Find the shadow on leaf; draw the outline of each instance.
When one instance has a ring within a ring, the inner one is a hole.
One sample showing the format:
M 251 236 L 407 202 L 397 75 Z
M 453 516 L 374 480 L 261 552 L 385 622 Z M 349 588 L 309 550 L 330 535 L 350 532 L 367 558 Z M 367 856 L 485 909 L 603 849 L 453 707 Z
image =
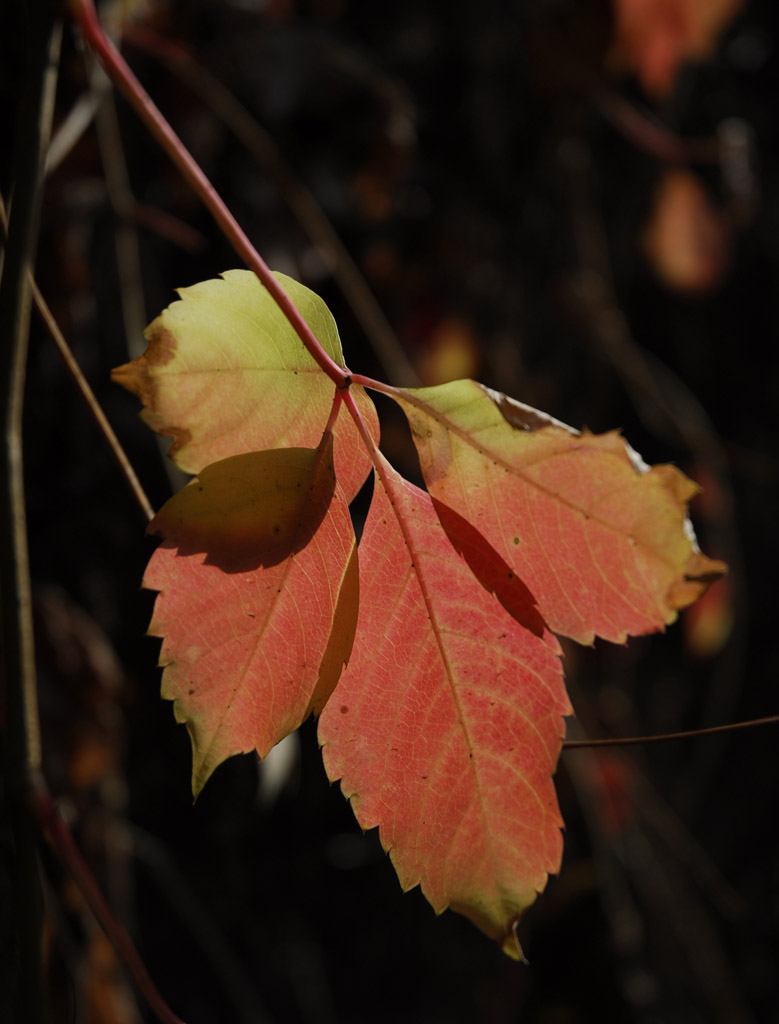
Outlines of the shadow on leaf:
M 538 637 L 542 637 L 547 627 L 530 590 L 516 575 L 506 562 L 473 525 L 444 503 L 434 498 L 433 503 L 442 526 L 454 548 L 464 559 L 475 576 L 484 587 L 496 597 L 513 618 Z
M 325 449 L 290 448 L 240 454 L 209 465 L 182 490 L 167 502 L 149 525 L 149 532 L 162 538 L 163 546 L 177 549 L 180 556 L 206 553 L 205 563 L 214 565 L 228 573 L 238 573 L 275 565 L 306 547 L 322 522 L 333 496 L 335 482 L 331 440 Z

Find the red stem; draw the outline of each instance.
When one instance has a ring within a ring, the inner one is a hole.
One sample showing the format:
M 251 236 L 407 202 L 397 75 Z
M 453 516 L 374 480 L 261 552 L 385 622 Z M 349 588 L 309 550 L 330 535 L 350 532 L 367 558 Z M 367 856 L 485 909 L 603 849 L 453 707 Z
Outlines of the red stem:
M 745 729 L 767 724 L 779 723 L 779 715 L 773 715 L 762 718 L 687 731 L 639 737 L 606 738 L 602 739 L 565 741 L 562 749 L 574 749 L 598 747 L 625 746 L 667 742 L 676 740 L 701 737 Z
M 346 387 L 340 392 L 343 402 L 346 406 L 356 425 L 364 443 L 375 465 L 377 465 L 375 455 L 376 449 L 376 445 L 367 428 L 351 391 Z M 354 382 L 353 376 L 348 383 Z
M 215 189 L 144 89 L 122 57 L 104 33 L 97 16 L 93 0 L 69 0 L 69 8 L 91 49 L 114 84 L 129 102 L 151 133 L 207 207 L 222 232 L 248 267 L 254 272 L 276 302 L 310 354 L 338 388 L 348 385 L 349 372 L 334 361 L 323 348 L 309 326 L 237 222 Z
M 319 449 L 333 432 L 343 401 L 344 391 L 337 389 L 334 394 L 333 402 L 327 423 L 323 432 L 322 438 L 320 442 Z
M 357 385 L 384 393 L 391 396 L 394 395 L 404 393 L 406 389 L 396 387 L 361 374 L 351 374 L 351 382 Z
M 39 781 L 31 790 L 30 799 L 33 811 L 44 833 L 73 876 L 78 886 L 100 925 L 127 967 L 151 1010 L 162 1024 L 184 1024 L 168 1006 L 151 979 L 130 937 L 111 912 L 89 868 L 83 858 L 69 830 L 59 814 L 43 782 Z

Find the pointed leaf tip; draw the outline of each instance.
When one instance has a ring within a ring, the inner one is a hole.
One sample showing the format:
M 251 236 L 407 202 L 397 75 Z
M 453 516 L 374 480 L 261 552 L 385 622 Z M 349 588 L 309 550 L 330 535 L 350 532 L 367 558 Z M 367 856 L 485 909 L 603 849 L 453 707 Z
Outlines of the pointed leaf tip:
M 159 591 L 149 632 L 161 638 L 162 696 L 173 701 L 176 720 L 186 724 L 193 746 L 193 794 L 197 796 L 216 767 L 233 754 L 255 750 L 262 757 L 315 710 L 320 710 L 332 692 L 351 649 L 357 612 L 358 580 L 354 535 L 344 495 L 334 484 L 331 446 L 318 452 L 306 449 L 278 450 L 236 456 L 208 468 L 160 511 L 152 526 L 164 538 L 149 563 L 143 586 Z
M 380 472 L 360 545 L 361 599 L 354 650 L 335 692 L 320 718 L 319 737 L 329 779 L 338 779 L 362 829 L 377 827 L 405 891 L 418 885 L 437 913 L 449 907 L 465 915 L 515 957 L 521 955 L 508 939 L 514 922 L 543 890 L 548 874 L 558 870 L 562 848 L 561 821 L 552 780 L 564 733 L 563 715 L 571 712 L 563 684 L 557 640 L 546 630 L 537 636 L 514 619 L 474 576 L 466 561 L 451 546 L 428 495 L 403 479 L 379 456 Z
M 529 964 L 526 959 L 518 937 L 518 926 L 520 918 L 516 917 L 512 922 L 509 930 L 505 937 L 501 946 L 504 953 L 512 959 L 524 965 Z
M 181 491 L 172 497 L 149 524 L 148 532 L 162 536 L 168 545 L 175 544 L 180 556 L 203 553 L 206 565 L 215 565 L 226 573 L 243 572 L 263 566 L 268 567 L 288 558 L 309 543 L 329 508 L 335 487 L 331 451 L 322 453 L 306 448 L 268 450 L 233 456 L 207 466 Z

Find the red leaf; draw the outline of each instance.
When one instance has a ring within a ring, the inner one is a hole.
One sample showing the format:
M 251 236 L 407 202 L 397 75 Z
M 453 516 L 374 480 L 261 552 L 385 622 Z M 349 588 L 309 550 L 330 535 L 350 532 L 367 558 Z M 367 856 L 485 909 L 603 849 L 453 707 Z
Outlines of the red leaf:
M 466 915 L 515 957 L 520 954 L 512 926 L 559 866 L 562 847 L 561 821 L 552 780 L 564 730 L 562 716 L 570 712 L 562 679 L 557 642 L 533 613 L 525 591 L 507 567 L 469 527 L 457 539 L 474 568 L 498 585 L 498 570 L 502 565 L 504 601 L 521 604 L 542 635 L 522 627 L 474 577 L 469 565 L 453 550 L 427 494 L 402 479 L 379 454 L 380 474 L 360 547 L 361 602 L 355 646 L 350 662 L 320 720 L 319 735 L 329 778 L 339 779 L 363 829 L 377 826 L 405 890 L 418 885 L 439 914 L 448 906 Z
M 328 700 L 350 650 L 356 622 L 358 587 L 355 540 L 344 496 L 335 485 L 331 445 L 321 452 L 308 449 L 279 449 L 235 456 L 207 467 L 159 512 L 149 528 L 164 538 L 149 564 L 143 585 L 159 591 L 149 632 L 164 639 L 159 663 L 164 666 L 162 697 L 174 700 L 176 720 L 186 723 L 193 743 L 193 793 L 197 795 L 215 768 L 230 755 L 255 749 L 261 757 Z
M 458 381 L 438 387 L 391 392 L 407 414 L 429 493 L 472 523 L 528 586 L 551 629 L 587 644 L 596 636 L 623 643 L 627 636 L 659 630 L 676 618 L 677 610 L 693 602 L 725 569 L 723 563 L 708 559 L 699 552 L 686 517 L 687 502 L 698 488 L 673 466 L 646 467 L 615 431 L 601 435 L 579 432 L 472 381 Z

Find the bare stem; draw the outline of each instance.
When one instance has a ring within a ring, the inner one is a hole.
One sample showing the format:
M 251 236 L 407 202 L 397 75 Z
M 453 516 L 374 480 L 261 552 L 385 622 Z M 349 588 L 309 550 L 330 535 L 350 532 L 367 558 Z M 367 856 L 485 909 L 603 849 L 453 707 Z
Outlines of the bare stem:
M 343 396 L 344 392 L 340 390 L 336 390 L 334 396 L 328 421 L 325 427 L 320 445 L 332 434 L 343 402 Z
M 343 402 L 346 406 L 356 425 L 363 441 L 375 465 L 377 464 L 376 459 L 376 445 L 364 421 L 361 413 L 352 393 L 347 386 L 340 392 L 343 396 Z M 351 383 L 352 379 L 348 382 Z
M 21 91 L 23 106 L 13 157 L 13 207 L 0 284 L 0 422 L 4 431 L 0 456 L 0 585 L 2 625 L 2 666 L 5 712 L 5 773 L 15 856 L 13 885 L 17 971 L 15 1021 L 19 1024 L 42 1024 L 45 1017 L 42 962 L 42 905 L 37 856 L 37 831 L 26 801 L 27 792 L 41 765 L 40 722 L 38 712 L 22 454 L 22 420 L 31 306 L 30 267 L 34 259 L 41 201 L 44 156 L 50 135 L 61 37 L 61 23 L 54 0 L 26 4 L 23 20 L 25 29 L 24 79 Z
M 573 749 L 638 745 L 669 742 L 678 740 L 701 737 L 756 727 L 763 725 L 779 723 L 779 715 L 770 715 L 762 718 L 693 730 L 648 736 L 594 739 L 567 741 L 563 742 L 563 749 Z
M 310 354 L 337 387 L 344 387 L 349 376 L 348 371 L 336 363 L 324 349 L 299 311 L 272 273 L 215 189 L 144 89 L 122 57 L 104 33 L 96 14 L 93 0 L 70 0 L 69 8 L 91 49 L 116 87 L 121 91 L 151 133 L 208 209 L 220 229 L 237 253 L 257 276 L 278 305 Z
M 397 387 L 361 374 L 352 374 L 351 379 L 352 383 L 393 396 L 401 394 L 405 394 L 405 389 Z
M 84 376 L 37 285 L 33 282 L 33 296 L 37 310 L 62 358 L 68 371 L 79 390 L 114 458 L 137 504 L 145 518 L 150 521 L 154 515 L 154 510 L 130 462 L 128 457 Z
M 153 519 L 154 511 L 126 454 L 81 370 L 50 309 L 33 278 L 31 284 L 32 295 L 36 308 L 46 327 L 71 377 L 75 383 L 118 465 L 139 507 L 147 520 Z M 0 197 L 0 228 L 3 234 L 7 234 L 6 212 L 2 197 Z

